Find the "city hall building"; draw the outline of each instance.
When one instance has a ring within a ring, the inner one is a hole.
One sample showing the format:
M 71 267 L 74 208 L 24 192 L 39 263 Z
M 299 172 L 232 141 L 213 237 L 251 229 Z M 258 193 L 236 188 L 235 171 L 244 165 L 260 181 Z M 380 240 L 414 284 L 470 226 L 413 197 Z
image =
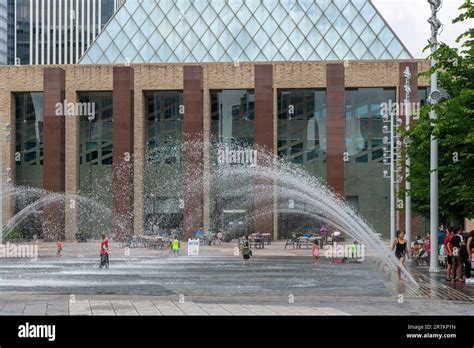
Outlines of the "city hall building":
M 188 235 L 197 228 L 226 228 L 223 214 L 241 209 L 235 201 L 223 202 L 207 180 L 217 155 L 213 143 L 255 146 L 303 167 L 320 178 L 351 205 L 380 233 L 389 237 L 390 182 L 383 178 L 383 122 L 380 115 L 381 103 L 405 101 L 405 69 L 409 67 L 413 76 L 429 68 L 429 61 L 415 60 L 369 0 L 261 0 L 158 0 L 136 1 L 127 0 L 116 12 L 76 65 L 18 66 L 0 67 L 0 113 L 2 124 L 12 126 L 3 130 L 3 169 L 15 184 L 92 197 L 112 209 L 114 218 L 122 220 L 125 233 L 150 233 L 157 224 L 162 228 L 180 227 Z M 279 211 L 279 207 L 289 203 L 280 201 L 274 192 L 275 208 L 272 214 L 258 215 L 258 203 L 246 223 L 246 232 L 259 231 L 281 239 L 306 227 L 317 228 L 312 223 Z M 65 205 L 44 211 L 44 219 L 51 218 L 68 240 L 74 239 L 86 218 L 66 201 Z M 429 80 L 420 77 L 411 81 L 412 103 L 423 103 L 427 99 Z M 3 205 L 4 221 L 22 209 L 13 199 L 5 198 Z M 191 140 L 199 147 L 192 150 L 181 144 Z M 414 222 L 414 234 L 426 227 Z M 399 221 L 402 229 L 404 218 L 400 211 Z M 94 105 L 93 111 L 81 106 Z M 114 221 L 110 221 L 110 231 L 114 230 Z

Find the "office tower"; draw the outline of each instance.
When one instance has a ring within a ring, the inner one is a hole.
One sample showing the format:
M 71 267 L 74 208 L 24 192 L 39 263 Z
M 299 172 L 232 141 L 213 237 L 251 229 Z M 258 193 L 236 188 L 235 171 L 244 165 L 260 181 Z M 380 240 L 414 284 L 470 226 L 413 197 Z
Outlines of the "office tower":
M 97 36 L 118 7 L 120 6 L 122 1 L 112 0 L 13 0 L 13 11 L 16 30 L 13 34 L 13 52 L 10 52 L 10 63 L 18 65 L 59 64 L 72 64 L 77 62 Z

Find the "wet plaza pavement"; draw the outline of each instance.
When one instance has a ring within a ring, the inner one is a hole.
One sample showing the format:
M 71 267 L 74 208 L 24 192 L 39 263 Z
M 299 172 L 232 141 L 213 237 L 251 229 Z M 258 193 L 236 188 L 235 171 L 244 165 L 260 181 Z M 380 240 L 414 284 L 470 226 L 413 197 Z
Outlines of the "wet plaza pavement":
M 28 263 L 15 261 L 3 262 L 0 268 L 0 291 L 35 292 L 57 294 L 98 295 L 139 295 L 167 297 L 183 294 L 195 297 L 211 297 L 223 299 L 241 298 L 250 299 L 257 297 L 263 300 L 281 300 L 291 295 L 310 298 L 317 295 L 350 296 L 388 296 L 389 292 L 379 278 L 373 274 L 374 270 L 369 265 L 353 264 L 336 265 L 321 262 L 316 270 L 309 259 L 301 257 L 279 257 L 255 258 L 249 266 L 243 265 L 240 258 L 224 257 L 201 257 L 193 258 L 185 256 L 176 259 L 147 257 L 111 259 L 110 270 L 99 270 L 97 258 L 84 257 L 77 259 L 46 259 Z
M 132 250 L 129 257 L 118 250 L 111 255 L 110 270 L 98 270 L 98 257 L 91 253 L 76 250 L 73 255 L 59 257 L 40 255 L 39 260 L 0 260 L 0 315 L 134 315 L 227 314 L 272 315 L 286 312 L 290 315 L 395 314 L 474 314 L 472 285 L 458 284 L 446 288 L 442 273 L 431 278 L 424 268 L 418 268 L 412 272 L 422 285 L 422 295 L 417 298 L 406 296 L 401 303 L 397 295 L 390 292 L 370 262 L 342 264 L 335 264 L 323 259 L 315 270 L 306 252 L 285 253 L 268 250 L 257 254 L 249 266 L 243 265 L 240 258 L 235 256 L 226 249 L 203 249 L 202 256 L 195 257 L 181 256 L 175 260 L 165 251 Z

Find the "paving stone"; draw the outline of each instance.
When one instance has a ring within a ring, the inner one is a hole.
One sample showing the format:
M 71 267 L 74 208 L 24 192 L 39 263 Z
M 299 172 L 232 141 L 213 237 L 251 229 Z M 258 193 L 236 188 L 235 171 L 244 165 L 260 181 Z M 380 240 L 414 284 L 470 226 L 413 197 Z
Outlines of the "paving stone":
M 19 316 L 23 315 L 23 313 L 26 307 L 26 303 L 12 302 L 10 303 L 6 303 L 1 312 L 0 313 L 2 315 L 15 316 Z
M 193 316 L 208 315 L 210 315 L 209 314 L 197 305 L 192 302 L 187 302 L 183 303 L 175 303 L 175 305 L 187 315 Z
M 114 310 L 117 316 L 137 316 L 139 315 L 137 311 L 133 305 L 130 301 L 111 301 Z
M 115 312 L 113 307 L 110 301 L 92 301 L 91 299 L 90 304 L 93 317 L 94 316 L 115 316 Z
M 266 307 L 262 305 L 242 305 L 242 307 L 256 315 L 263 316 L 272 316 L 277 315 L 277 313 Z
M 85 300 L 79 301 L 77 300 L 71 303 L 69 308 L 70 310 L 70 315 L 79 316 L 93 316 L 89 301 Z
M 229 316 L 232 314 L 231 313 L 218 304 L 211 304 L 205 303 L 207 304 L 199 304 L 200 307 L 210 315 L 225 316 Z
M 46 315 L 48 302 L 46 301 L 42 301 L 44 302 L 28 302 L 24 310 L 23 315 L 28 316 L 42 316 Z
M 160 301 L 152 301 L 157 309 L 164 315 L 177 316 L 185 315 L 185 313 L 180 309 L 172 302 Z
M 141 316 L 159 316 L 163 314 L 155 307 L 155 306 L 151 301 L 133 301 L 133 304 L 136 309 Z
M 230 312 L 232 315 L 237 316 L 243 316 L 256 315 L 254 314 L 240 305 L 224 304 L 220 305 L 226 310 Z

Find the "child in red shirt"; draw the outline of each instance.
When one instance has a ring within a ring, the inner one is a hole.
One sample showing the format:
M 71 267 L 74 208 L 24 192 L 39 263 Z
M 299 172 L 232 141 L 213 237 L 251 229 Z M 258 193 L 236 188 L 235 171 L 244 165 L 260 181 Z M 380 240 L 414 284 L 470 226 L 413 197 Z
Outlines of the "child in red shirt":
M 57 256 L 61 256 L 62 248 L 62 243 L 60 239 L 58 237 L 57 242 Z
M 102 269 L 104 266 L 107 270 L 109 267 L 109 263 L 108 238 L 104 235 L 102 235 L 102 241 L 100 251 L 100 264 L 99 268 Z

